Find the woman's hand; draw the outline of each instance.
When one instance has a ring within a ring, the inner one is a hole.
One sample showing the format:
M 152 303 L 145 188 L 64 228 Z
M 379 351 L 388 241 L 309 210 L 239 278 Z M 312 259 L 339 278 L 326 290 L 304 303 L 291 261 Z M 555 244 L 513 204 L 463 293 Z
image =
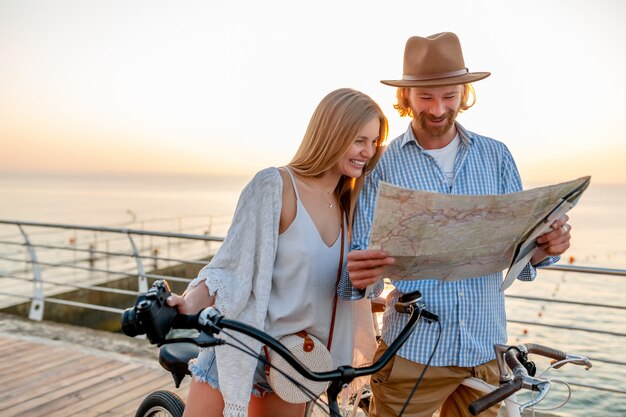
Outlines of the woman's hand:
M 167 304 L 172 307 L 176 307 L 179 313 L 188 315 L 197 313 L 199 311 L 214 304 L 214 296 L 209 296 L 208 288 L 203 283 L 186 292 L 182 296 L 172 293 L 167 299 Z
M 354 250 L 349 253 L 347 265 L 348 273 L 352 286 L 359 289 L 363 289 L 370 285 L 375 283 L 383 278 L 384 269 L 386 265 L 390 265 L 395 263 L 395 259 L 389 256 L 385 251 L 379 250 Z

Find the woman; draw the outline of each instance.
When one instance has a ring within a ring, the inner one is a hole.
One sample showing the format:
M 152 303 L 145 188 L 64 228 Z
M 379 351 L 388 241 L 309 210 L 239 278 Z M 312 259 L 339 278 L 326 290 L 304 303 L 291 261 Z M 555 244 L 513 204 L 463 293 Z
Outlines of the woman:
M 369 96 L 354 90 L 344 88 L 331 92 L 319 104 L 312 117 L 299 149 L 290 163 L 282 168 L 268 168 L 259 172 L 242 192 L 232 223 L 225 240 L 213 259 L 199 274 L 182 296 L 173 295 L 169 302 L 182 313 L 193 313 L 213 304 L 226 316 L 263 329 L 276 338 L 303 330 L 317 337 L 324 343 L 328 342 L 341 248 L 347 253 L 349 245 L 349 226 L 357 195 L 365 176 L 379 159 L 388 129 L 387 120 L 378 105 Z M 305 405 L 287 403 L 273 393 L 265 378 L 261 361 L 227 345 L 202 351 L 190 368 L 194 376 L 187 401 L 185 416 L 253 416 L 303 416 Z M 339 301 L 337 308 L 331 353 L 336 364 L 351 364 L 352 350 L 352 325 L 352 310 L 349 303 Z M 237 338 L 257 352 L 262 352 L 260 343 L 238 333 Z

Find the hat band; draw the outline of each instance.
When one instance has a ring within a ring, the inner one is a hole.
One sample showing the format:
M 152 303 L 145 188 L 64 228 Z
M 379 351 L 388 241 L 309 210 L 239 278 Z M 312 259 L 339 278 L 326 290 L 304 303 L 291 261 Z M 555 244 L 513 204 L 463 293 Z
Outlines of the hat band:
M 464 75 L 469 73 L 469 70 L 466 68 L 462 68 L 464 69 L 449 72 L 436 74 L 426 75 L 409 75 L 403 74 L 402 79 L 408 81 L 422 81 L 433 80 L 437 79 L 454 77 Z

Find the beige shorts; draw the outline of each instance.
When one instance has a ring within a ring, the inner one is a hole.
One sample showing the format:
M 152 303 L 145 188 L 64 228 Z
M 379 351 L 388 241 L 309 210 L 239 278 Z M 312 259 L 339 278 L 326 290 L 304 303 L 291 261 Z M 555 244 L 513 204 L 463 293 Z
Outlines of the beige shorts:
M 418 388 L 413 395 L 403 415 L 413 417 L 431 417 L 436 410 L 440 409 L 440 417 L 471 417 L 468 408 L 469 404 L 485 394 L 460 384 L 467 377 L 474 377 L 482 379 L 491 384 L 498 385 L 499 381 L 499 375 L 496 361 L 494 360 L 475 367 L 436 367 L 430 366 L 426 372 Z M 382 370 L 374 374 L 371 379 L 372 399 L 370 407 L 370 413 L 372 417 L 394 417 L 398 415 L 417 380 L 424 369 L 424 365 L 405 359 L 396 355 Z M 481 417 L 494 417 L 498 415 L 499 404 L 480 414 Z M 381 339 L 374 360 L 378 359 L 388 347 Z

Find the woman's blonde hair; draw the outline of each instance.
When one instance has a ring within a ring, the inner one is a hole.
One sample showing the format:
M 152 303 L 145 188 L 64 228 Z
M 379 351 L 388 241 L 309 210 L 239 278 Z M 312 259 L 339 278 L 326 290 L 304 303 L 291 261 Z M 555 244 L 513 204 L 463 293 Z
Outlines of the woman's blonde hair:
M 414 115 L 409 105 L 408 98 L 406 92 L 409 89 L 405 87 L 401 87 L 397 89 L 396 95 L 397 103 L 393 107 L 397 110 L 401 117 L 410 116 L 412 119 Z M 462 98 L 459 112 L 462 112 L 472 107 L 476 102 L 476 93 L 471 83 L 463 84 Z M 471 97 L 471 103 L 470 100 L 470 95 Z
M 374 156 L 370 159 L 364 168 L 362 175 L 356 179 L 344 176 L 340 180 L 335 190 L 335 194 L 344 210 L 348 213 L 349 223 L 351 223 L 356 198 L 363 184 L 364 178 L 371 171 L 382 155 L 383 146 L 388 134 L 388 121 L 377 103 L 364 93 L 348 88 L 341 88 L 330 93 L 321 100 L 311 118 L 299 148 L 289 165 L 299 174 L 305 176 L 319 176 L 339 162 L 341 158 L 352 144 L 363 127 L 375 117 L 380 121 L 379 138 Z

